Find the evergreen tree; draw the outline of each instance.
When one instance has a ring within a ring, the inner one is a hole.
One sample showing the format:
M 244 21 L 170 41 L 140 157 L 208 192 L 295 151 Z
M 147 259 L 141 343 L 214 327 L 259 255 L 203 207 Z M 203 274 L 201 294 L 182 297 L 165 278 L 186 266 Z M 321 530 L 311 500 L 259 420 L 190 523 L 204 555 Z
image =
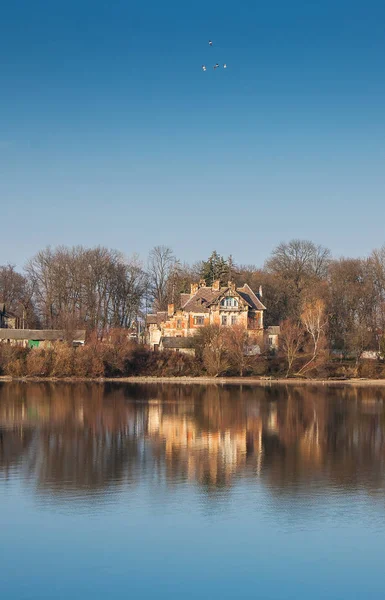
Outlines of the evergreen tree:
M 207 286 L 212 286 L 213 282 L 219 279 L 221 286 L 226 286 L 229 279 L 230 272 L 230 268 L 229 261 L 226 260 L 221 256 L 214 250 L 210 256 L 207 261 L 203 261 L 202 264 L 200 274 L 201 278 L 205 280 Z

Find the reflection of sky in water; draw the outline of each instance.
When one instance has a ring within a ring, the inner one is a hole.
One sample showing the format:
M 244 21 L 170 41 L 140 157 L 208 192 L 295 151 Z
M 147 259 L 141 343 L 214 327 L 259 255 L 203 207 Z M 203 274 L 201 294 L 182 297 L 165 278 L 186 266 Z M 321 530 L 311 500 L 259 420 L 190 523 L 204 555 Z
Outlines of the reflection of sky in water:
M 384 493 L 385 421 L 380 392 L 374 393 L 320 389 L 281 391 L 265 399 L 264 390 L 240 392 L 238 388 L 218 390 L 159 388 L 159 394 L 147 388 L 106 387 L 31 386 L 0 388 L 0 500 L 2 556 L 0 586 L 4 598 L 213 598 L 379 598 L 384 596 L 383 559 L 385 548 L 385 497 Z

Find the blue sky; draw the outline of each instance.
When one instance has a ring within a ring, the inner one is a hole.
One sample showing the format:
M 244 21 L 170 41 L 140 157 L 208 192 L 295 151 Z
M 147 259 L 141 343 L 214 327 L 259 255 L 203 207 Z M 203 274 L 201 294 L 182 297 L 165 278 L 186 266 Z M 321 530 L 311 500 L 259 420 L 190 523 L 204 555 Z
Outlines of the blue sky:
M 298 236 L 330 247 L 334 255 L 362 256 L 385 242 L 385 5 L 384 1 L 306 0 L 236 3 L 225 0 L 184 2 L 81 0 L 14 0 L 3 3 L 0 24 L 0 265 L 10 261 L 21 267 L 29 256 L 49 244 L 105 245 L 144 257 L 155 244 L 170 245 L 181 259 L 190 262 L 207 257 L 214 248 L 242 263 L 261 264 L 278 243 Z M 227 70 L 211 68 L 216 61 L 229 65 Z

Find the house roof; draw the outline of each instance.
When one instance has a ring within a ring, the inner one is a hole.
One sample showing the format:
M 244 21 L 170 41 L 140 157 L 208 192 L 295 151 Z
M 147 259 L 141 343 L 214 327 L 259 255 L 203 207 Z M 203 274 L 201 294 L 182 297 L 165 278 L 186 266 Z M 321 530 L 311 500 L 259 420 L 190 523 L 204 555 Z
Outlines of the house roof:
M 223 287 L 215 291 L 210 287 L 202 287 L 181 307 L 188 312 L 209 312 L 209 306 L 219 299 L 223 295 L 231 289 L 228 287 Z M 240 288 L 236 288 L 236 291 L 243 300 L 247 303 L 250 308 L 257 310 L 265 310 L 266 308 L 253 291 L 247 284 Z
M 214 291 L 211 287 L 201 287 L 188 301 L 182 308 L 187 312 L 198 312 L 202 313 L 209 312 L 209 305 L 211 304 L 223 294 L 228 288 L 222 288 L 219 290 Z
M 237 289 L 237 291 L 242 298 L 248 303 L 251 308 L 258 310 L 266 310 L 266 308 L 259 299 L 250 287 L 246 284 L 242 287 Z
M 147 325 L 154 324 L 160 325 L 163 321 L 167 319 L 167 312 L 163 311 L 153 314 L 148 314 L 146 317 L 146 323 Z
M 0 328 L 0 340 L 25 340 L 48 341 L 58 341 L 66 338 L 66 333 L 62 330 L 41 330 Z M 73 333 L 72 339 L 78 341 L 85 341 L 86 334 L 86 330 L 78 330 Z
M 188 293 L 182 293 L 181 292 L 180 297 L 181 308 L 184 308 L 184 305 L 188 302 L 190 298 L 190 294 Z
M 189 348 L 193 348 L 193 342 L 192 338 L 186 337 L 162 337 L 160 344 L 164 347 L 162 348 L 168 349 Z
M 157 324 L 158 322 L 158 318 L 157 314 L 148 314 L 146 317 L 146 322 L 148 325 L 151 324 Z
M 280 326 L 269 326 L 267 329 L 268 333 L 272 335 L 279 335 L 280 333 Z

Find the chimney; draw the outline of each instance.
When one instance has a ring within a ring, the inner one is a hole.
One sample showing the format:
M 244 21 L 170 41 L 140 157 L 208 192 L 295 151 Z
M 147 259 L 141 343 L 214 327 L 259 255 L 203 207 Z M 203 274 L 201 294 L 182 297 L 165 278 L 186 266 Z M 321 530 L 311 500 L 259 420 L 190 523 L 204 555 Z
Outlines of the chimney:
M 196 283 L 192 283 L 191 286 L 190 295 L 192 296 L 196 294 L 198 290 L 198 284 Z
M 258 295 L 260 299 L 261 298 L 263 297 L 262 289 L 262 285 L 260 285 L 259 287 L 259 291 Z
M 199 284 L 199 288 L 204 287 L 206 287 L 206 281 L 204 279 L 200 279 Z
M 231 281 L 228 281 L 228 288 L 233 291 L 235 291 L 235 283 Z
M 168 317 L 172 317 L 174 313 L 174 304 L 170 303 L 172 304 L 168 304 Z
M 219 291 L 220 289 L 220 280 L 216 280 L 213 282 L 212 289 L 214 291 Z

